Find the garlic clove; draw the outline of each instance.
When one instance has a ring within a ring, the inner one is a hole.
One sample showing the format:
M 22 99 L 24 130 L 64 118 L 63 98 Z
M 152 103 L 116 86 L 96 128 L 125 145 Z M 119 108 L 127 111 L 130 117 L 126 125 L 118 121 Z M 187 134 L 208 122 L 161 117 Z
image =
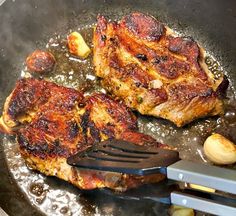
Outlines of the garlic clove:
M 212 135 L 207 138 L 204 144 L 204 151 L 207 158 L 216 164 L 226 165 L 228 164 L 232 164 L 236 162 L 236 145 L 229 140 L 225 138 L 225 137 L 217 133 Z
M 81 34 L 77 32 L 72 32 L 67 38 L 69 50 L 70 52 L 71 53 L 82 58 L 86 59 L 91 52 L 91 49 L 89 48 Z

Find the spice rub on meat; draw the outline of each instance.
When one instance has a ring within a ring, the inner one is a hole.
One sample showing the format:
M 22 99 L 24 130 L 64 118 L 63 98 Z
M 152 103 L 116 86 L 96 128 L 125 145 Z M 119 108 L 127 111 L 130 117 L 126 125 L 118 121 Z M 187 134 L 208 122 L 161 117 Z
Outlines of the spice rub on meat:
M 143 184 L 162 180 L 164 176 L 159 174 L 143 177 L 127 175 L 119 173 L 104 172 L 78 169 L 67 164 L 66 160 L 69 156 L 74 154 L 87 148 L 95 143 L 111 138 L 115 138 L 130 141 L 140 145 L 145 145 L 157 147 L 164 147 L 150 136 L 137 132 L 137 124 L 136 117 L 131 113 L 127 107 L 105 95 L 100 93 L 96 93 L 90 96 L 84 97 L 83 93 L 70 88 L 63 87 L 47 81 L 30 78 L 18 80 L 14 89 L 6 101 L 0 123 L 0 128 L 2 132 L 16 134 L 17 140 L 21 154 L 31 167 L 47 175 L 55 176 L 69 182 L 82 189 L 90 189 L 106 187 L 121 191 Z
M 102 79 L 101 84 L 113 95 L 123 100 L 127 106 L 138 111 L 142 114 L 150 115 L 170 120 L 178 126 L 182 126 L 198 118 L 217 115 L 223 113 L 223 105 L 221 99 L 218 98 L 219 86 L 223 82 L 223 78 L 215 79 L 213 75 L 208 69 L 204 61 L 204 57 L 205 53 L 192 38 L 186 37 L 179 37 L 174 34 L 172 30 L 165 26 L 154 18 L 137 12 L 134 12 L 124 17 L 118 22 L 108 22 L 104 16 L 98 16 L 93 38 L 94 50 L 94 62 L 96 75 Z

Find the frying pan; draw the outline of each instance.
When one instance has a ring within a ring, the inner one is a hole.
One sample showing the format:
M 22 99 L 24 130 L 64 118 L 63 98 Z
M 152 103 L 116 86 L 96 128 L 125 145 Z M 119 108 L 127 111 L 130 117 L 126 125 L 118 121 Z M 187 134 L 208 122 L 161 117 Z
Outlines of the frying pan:
M 201 144 L 206 136 L 213 131 L 219 131 L 236 143 L 236 128 L 234 95 L 236 86 L 236 45 L 235 41 L 236 31 L 236 1 L 232 0 L 225 1 L 219 0 L 210 0 L 206 1 L 196 0 L 158 0 L 115 1 L 97 0 L 68 0 L 37 0 L 7 0 L 0 2 L 0 105 L 1 108 L 19 76 L 25 57 L 36 48 L 43 48 L 50 37 L 59 34 L 67 34 L 70 30 L 94 23 L 98 13 L 104 14 L 116 19 L 132 11 L 139 11 L 153 15 L 161 21 L 184 35 L 190 35 L 196 40 L 218 61 L 230 80 L 229 103 L 227 107 L 225 116 L 201 120 L 193 123 L 188 126 L 178 130 L 170 123 L 164 120 L 147 117 L 139 116 L 139 124 L 140 130 L 154 136 L 160 141 L 176 146 L 180 152 L 182 158 L 194 160 L 206 160 L 201 153 Z M 0 149 L 0 206 L 10 215 L 44 215 L 44 213 L 62 215 L 86 215 L 166 215 L 169 207 L 159 204 L 117 200 L 108 196 L 102 195 L 97 191 L 85 194 L 67 183 L 51 177 L 44 177 L 30 170 L 32 176 L 37 176 L 50 187 L 45 190 L 50 192 L 54 191 L 61 192 L 51 199 L 52 202 L 57 200 L 59 204 L 54 205 L 47 200 L 43 202 L 44 210 L 40 210 L 40 203 L 34 202 L 37 198 L 33 199 L 29 192 L 24 191 L 11 172 L 12 168 L 7 160 L 4 142 L 14 143 L 14 137 L 6 137 L 2 135 Z M 64 202 L 68 197 L 73 194 L 73 202 L 69 203 Z M 28 179 L 21 176 L 21 181 Z M 24 168 L 19 166 L 16 170 Z M 202 136 L 198 136 L 200 130 Z

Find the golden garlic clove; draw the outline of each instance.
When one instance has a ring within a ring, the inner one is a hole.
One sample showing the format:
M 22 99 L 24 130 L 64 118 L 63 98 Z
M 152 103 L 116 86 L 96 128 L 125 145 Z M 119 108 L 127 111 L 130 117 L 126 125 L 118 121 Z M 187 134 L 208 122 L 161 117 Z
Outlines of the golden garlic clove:
M 91 50 L 86 43 L 83 38 L 81 34 L 77 32 L 72 32 L 67 38 L 68 46 L 70 53 L 71 53 L 82 58 L 87 58 L 88 56 L 91 52 Z
M 216 164 L 224 165 L 236 163 L 236 145 L 229 140 L 225 138 L 225 137 L 217 133 L 212 135 L 207 138 L 204 144 L 204 151 L 207 158 Z

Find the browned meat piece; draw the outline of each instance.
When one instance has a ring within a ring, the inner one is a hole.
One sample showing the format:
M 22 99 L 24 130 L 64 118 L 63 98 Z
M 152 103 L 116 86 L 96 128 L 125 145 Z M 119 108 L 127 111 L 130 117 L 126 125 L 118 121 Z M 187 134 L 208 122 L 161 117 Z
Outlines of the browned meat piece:
M 12 132 L 16 134 L 20 149 L 22 155 L 30 166 L 39 171 L 47 175 L 55 176 L 64 180 L 68 181 L 82 189 L 91 189 L 105 187 L 111 188 L 117 190 L 125 190 L 149 182 L 158 182 L 165 177 L 160 174 L 152 175 L 145 177 L 134 176 L 115 173 L 86 170 L 80 170 L 67 164 L 66 160 L 69 156 L 85 149 L 95 143 L 111 138 L 116 138 L 134 142 L 140 145 L 146 145 L 156 147 L 166 147 L 156 142 L 152 137 L 137 132 L 137 123 L 136 118 L 123 104 L 118 102 L 103 94 L 94 94 L 85 98 L 82 93 L 72 89 L 63 87 L 47 81 L 30 78 L 31 79 L 23 79 L 18 81 L 15 88 L 6 101 L 0 125 L 2 130 L 7 133 Z
M 27 57 L 26 61 L 26 65 L 29 71 L 32 72 L 38 73 L 40 74 L 52 71 L 54 67 L 55 63 L 55 59 L 53 55 L 49 52 L 38 50 L 36 50 Z
M 109 22 L 102 16 L 98 16 L 97 25 L 94 34 L 93 42 L 94 46 L 94 63 L 97 76 L 101 77 L 103 86 L 115 96 L 123 100 L 127 106 L 138 111 L 142 114 L 150 115 L 167 119 L 173 122 L 179 127 L 201 117 L 217 115 L 223 113 L 223 107 L 222 102 L 218 97 L 217 89 L 224 78 L 215 79 L 212 73 L 208 70 L 204 60 L 205 52 L 191 38 L 177 37 L 172 30 L 162 24 L 152 17 L 136 12 L 123 17 L 120 22 Z

